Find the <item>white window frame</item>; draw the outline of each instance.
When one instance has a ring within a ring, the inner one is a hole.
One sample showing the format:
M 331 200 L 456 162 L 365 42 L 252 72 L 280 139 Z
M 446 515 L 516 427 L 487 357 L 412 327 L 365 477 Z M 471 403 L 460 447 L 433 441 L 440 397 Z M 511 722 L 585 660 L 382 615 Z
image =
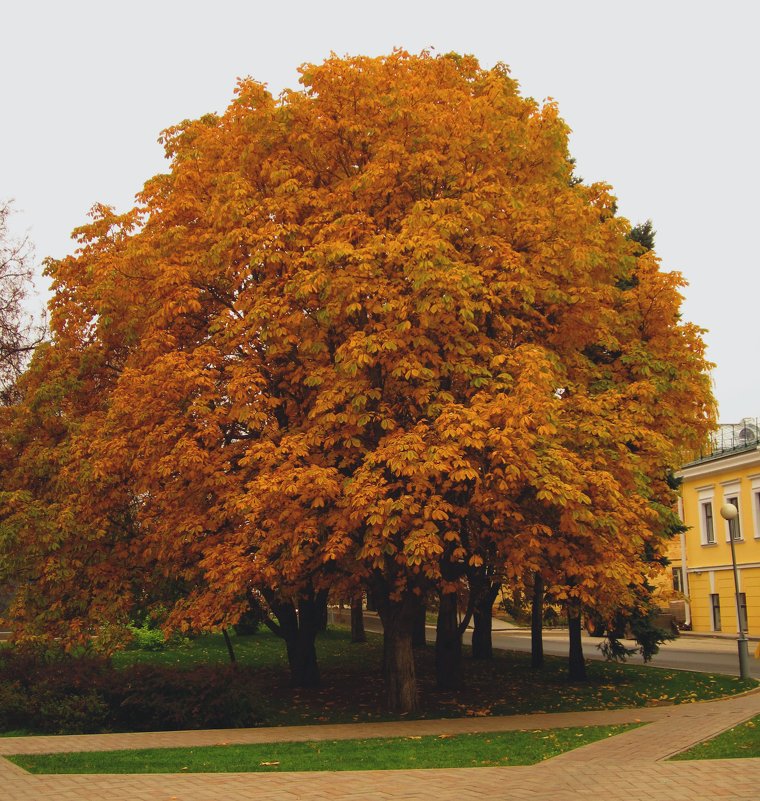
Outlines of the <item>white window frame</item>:
M 760 539 L 760 475 L 754 475 L 749 477 L 751 482 L 751 499 L 753 523 L 753 531 L 755 539 Z
M 741 481 L 730 481 L 722 484 L 723 494 L 723 502 L 727 504 L 733 504 L 737 509 L 738 514 L 734 521 L 724 520 L 726 542 L 730 543 L 731 539 L 732 521 L 734 523 L 737 536 L 733 538 L 735 543 L 744 541 L 743 531 L 741 523 L 741 506 L 740 497 Z
M 677 592 L 684 593 L 684 572 L 682 567 L 678 566 L 679 567 L 672 567 L 671 571 L 673 588 Z
M 709 596 L 710 619 L 712 631 L 722 631 L 722 620 L 720 600 L 720 595 L 715 592 L 711 592 Z
M 703 546 L 710 546 L 716 544 L 715 508 L 714 503 L 714 486 L 711 486 L 698 489 L 698 515 L 699 521 L 700 541 Z M 708 539 L 707 522 L 707 517 L 705 513 L 705 505 L 709 504 L 711 511 L 712 533 L 712 539 Z

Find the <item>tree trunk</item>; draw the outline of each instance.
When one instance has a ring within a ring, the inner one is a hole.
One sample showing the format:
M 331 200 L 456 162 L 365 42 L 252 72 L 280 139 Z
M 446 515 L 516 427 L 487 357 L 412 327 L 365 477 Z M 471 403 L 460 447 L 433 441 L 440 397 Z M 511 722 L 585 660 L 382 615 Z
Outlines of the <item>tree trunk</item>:
M 419 707 L 419 700 L 412 641 L 412 634 L 416 612 L 420 604 L 419 598 L 410 592 L 405 592 L 399 601 L 391 601 L 387 595 L 376 592 L 374 596 L 383 626 L 383 668 L 385 691 L 385 705 L 389 711 L 407 713 L 416 712 Z
M 543 630 L 544 586 L 543 576 L 537 572 L 534 577 L 531 617 L 531 667 L 535 669 L 543 667 L 544 663 L 544 655 L 542 634 Z
M 492 608 L 501 586 L 498 582 L 489 585 L 483 589 L 474 607 L 473 614 L 472 657 L 476 659 L 493 659 L 492 634 Z
M 416 611 L 413 628 L 412 640 L 414 648 L 424 648 L 426 645 L 426 616 L 427 608 L 425 604 L 421 603 Z
M 328 599 L 328 592 L 321 592 L 316 595 L 314 602 L 315 604 L 315 616 L 317 631 L 322 632 L 327 631 L 328 621 L 328 607 L 327 603 Z
M 230 660 L 232 664 L 236 664 L 236 657 L 232 643 L 230 637 L 226 628 L 223 628 L 222 631 L 225 642 Z
M 291 663 L 291 672 L 295 678 L 294 686 L 303 687 L 315 687 L 319 685 L 320 679 L 315 642 L 318 631 L 322 630 L 323 610 L 326 610 L 327 592 L 320 592 L 299 599 L 298 626 L 295 653 L 295 671 Z
M 267 615 L 263 621 L 271 630 L 285 641 L 290 672 L 291 686 L 307 688 L 318 686 L 320 681 L 315 642 L 319 624 L 319 610 L 322 598 L 327 596 L 326 590 L 300 597 L 298 611 L 290 601 L 279 601 L 272 592 L 267 594 L 267 601 L 278 622 L 275 625 Z
M 302 658 L 299 646 L 299 625 L 298 612 L 293 604 L 289 602 L 270 602 L 270 606 L 278 621 L 279 626 L 276 632 L 285 642 L 290 674 L 290 684 L 294 687 L 308 686 L 306 682 L 306 677 L 304 668 L 306 660 Z
M 571 681 L 584 682 L 587 680 L 586 668 L 582 650 L 581 627 L 580 604 L 576 601 L 570 601 L 567 606 L 569 633 L 569 676 Z
M 363 611 L 362 607 L 363 601 L 363 597 L 360 594 L 352 599 L 351 604 L 351 643 L 363 643 L 367 641 L 364 624 Z
M 463 682 L 462 659 L 462 634 L 457 616 L 457 593 L 446 593 L 440 595 L 440 599 L 436 630 L 435 661 L 437 686 L 439 690 L 455 690 L 461 688 Z
M 308 609 L 308 601 L 300 599 L 298 611 L 291 603 L 279 605 L 275 611 L 279 621 L 282 636 L 285 641 L 290 673 L 290 686 L 307 688 L 317 686 L 319 682 L 319 674 L 316 658 L 316 652 L 314 642 L 316 634 L 316 623 L 312 620 L 312 630 L 308 632 L 308 619 L 313 610 Z

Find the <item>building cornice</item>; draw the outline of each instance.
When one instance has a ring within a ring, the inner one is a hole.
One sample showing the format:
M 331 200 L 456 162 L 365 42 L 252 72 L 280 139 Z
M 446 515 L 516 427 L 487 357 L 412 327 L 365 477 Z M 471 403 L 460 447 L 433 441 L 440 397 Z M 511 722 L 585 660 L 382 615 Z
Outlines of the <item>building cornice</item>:
M 723 472 L 755 465 L 760 466 L 760 446 L 753 449 L 735 454 L 727 454 L 688 465 L 683 467 L 676 473 L 676 477 L 683 479 L 689 479 L 710 476 Z
M 734 567 L 730 564 L 720 565 L 716 564 L 712 565 L 688 567 L 686 573 L 695 574 L 707 573 L 711 571 L 732 571 Z M 752 569 L 760 567 L 760 562 L 749 562 L 745 563 L 737 563 L 737 570 L 748 569 Z

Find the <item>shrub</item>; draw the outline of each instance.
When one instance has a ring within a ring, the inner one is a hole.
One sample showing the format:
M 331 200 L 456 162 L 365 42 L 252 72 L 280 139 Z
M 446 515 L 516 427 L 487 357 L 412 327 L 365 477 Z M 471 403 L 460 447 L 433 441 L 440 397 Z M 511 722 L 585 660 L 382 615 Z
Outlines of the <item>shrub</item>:
M 174 648 L 189 645 L 189 639 L 177 633 L 172 634 L 167 638 L 161 629 L 155 627 L 154 621 L 147 617 L 142 625 L 128 625 L 127 629 L 131 639 L 127 642 L 127 650 L 160 651 L 168 647 Z
M 261 618 L 261 611 L 249 609 L 244 613 L 233 627 L 237 636 L 242 636 L 253 635 L 257 633 L 260 626 Z
M 145 627 L 138 627 L 131 625 L 127 627 L 131 635 L 131 639 L 126 647 L 130 650 L 161 651 L 166 647 L 167 641 L 163 633 L 160 629 L 156 629 Z
M 0 655 L 0 730 L 21 728 L 43 733 L 84 733 L 115 729 L 141 731 L 252 726 L 262 721 L 254 708 L 253 669 L 241 667 L 199 667 L 188 669 L 138 664 L 117 671 L 104 659 L 8 649 Z
M 27 728 L 44 733 L 81 733 L 101 731 L 107 725 L 109 714 L 108 705 L 101 688 L 110 666 L 106 659 L 89 657 L 76 658 L 61 652 L 34 650 L 5 649 L 0 656 L 0 686 L 4 687 L 0 695 L 0 725 L 6 729 Z
M 25 727 L 28 708 L 28 694 L 18 681 L 5 681 L 0 676 L 0 730 L 9 730 Z
M 250 726 L 259 724 L 261 719 L 254 709 L 251 699 L 252 693 L 250 685 L 251 671 L 245 668 L 198 667 L 188 670 L 141 664 L 111 674 L 111 704 L 114 723 L 119 728 L 141 731 Z
M 37 731 L 56 734 L 79 733 L 97 733 L 109 728 L 110 711 L 107 703 L 101 692 L 97 689 L 73 692 L 68 692 L 62 687 L 49 687 L 43 686 L 35 688 L 32 699 L 30 720 L 24 726 Z

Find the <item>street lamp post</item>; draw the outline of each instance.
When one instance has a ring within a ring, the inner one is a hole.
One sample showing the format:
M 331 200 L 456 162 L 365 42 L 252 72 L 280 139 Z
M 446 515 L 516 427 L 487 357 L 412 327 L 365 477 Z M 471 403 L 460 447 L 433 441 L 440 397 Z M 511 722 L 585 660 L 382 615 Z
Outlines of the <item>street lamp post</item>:
M 745 631 L 743 618 L 741 610 L 739 584 L 733 529 L 730 523 L 738 517 L 738 507 L 730 503 L 724 503 L 720 509 L 720 516 L 729 523 L 729 538 L 735 589 L 735 600 L 739 631 L 737 640 L 739 663 L 740 679 L 749 679 L 749 664 L 748 643 Z

